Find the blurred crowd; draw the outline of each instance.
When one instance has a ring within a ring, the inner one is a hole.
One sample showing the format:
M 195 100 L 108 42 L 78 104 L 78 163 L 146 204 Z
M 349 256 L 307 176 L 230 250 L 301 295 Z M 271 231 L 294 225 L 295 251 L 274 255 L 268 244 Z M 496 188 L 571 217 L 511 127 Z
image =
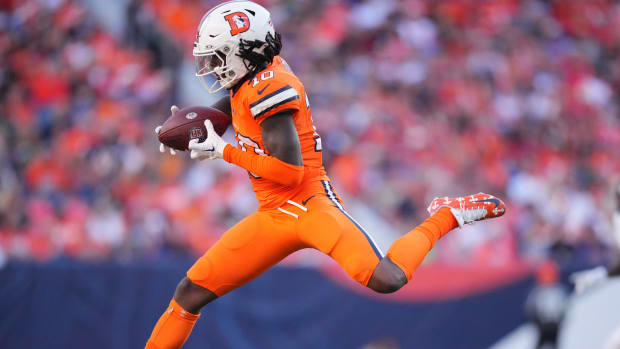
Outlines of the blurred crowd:
M 432 259 L 452 263 L 507 264 L 524 258 L 538 260 L 552 253 L 592 263 L 600 262 L 610 250 L 618 248 L 613 239 L 611 189 L 620 179 L 620 122 L 617 93 L 620 86 L 620 4 L 610 0 L 572 1 L 443 1 L 417 0 L 281 1 L 258 1 L 271 11 L 276 30 L 283 35 L 283 55 L 309 91 L 313 119 L 323 140 L 326 168 L 345 202 L 362 202 L 403 234 L 426 217 L 426 205 L 434 196 L 463 195 L 483 191 L 505 198 L 509 212 L 504 218 L 467 228 L 448 236 L 433 253 Z M 221 161 L 200 163 L 158 152 L 153 129 L 166 118 L 168 107 L 180 98 L 180 67 L 191 63 L 191 46 L 201 15 L 217 1 L 129 1 L 122 37 L 106 31 L 86 4 L 74 0 L 2 1 L 0 5 L 0 254 L 12 258 L 50 259 L 55 257 L 135 259 L 156 258 L 169 253 L 202 253 L 230 226 L 257 207 L 245 172 Z

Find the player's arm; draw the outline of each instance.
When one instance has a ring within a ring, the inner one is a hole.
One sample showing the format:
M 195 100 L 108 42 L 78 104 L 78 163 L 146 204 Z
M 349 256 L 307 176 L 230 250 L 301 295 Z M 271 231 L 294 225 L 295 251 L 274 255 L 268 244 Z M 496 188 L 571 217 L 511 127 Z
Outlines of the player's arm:
M 264 145 L 271 156 L 263 156 L 250 152 L 245 152 L 240 149 L 230 146 L 226 146 L 223 152 L 223 158 L 227 161 L 237 165 L 265 179 L 268 179 L 283 185 L 293 187 L 300 185 L 303 180 L 304 174 L 304 170 L 299 139 L 294 123 L 291 110 L 284 110 L 267 118 L 261 123 L 262 137 Z
M 256 93 L 248 95 L 248 106 L 253 117 L 260 126 L 262 140 L 267 152 L 271 156 L 262 156 L 252 152 L 246 152 L 228 145 L 223 152 L 223 157 L 226 161 L 235 164 L 264 179 L 270 180 L 286 186 L 293 187 L 300 185 L 304 177 L 304 170 L 299 137 L 294 121 L 294 116 L 296 112 L 304 107 L 300 92 L 292 86 L 288 76 L 276 76 L 272 74 L 270 78 L 261 78 L 261 82 L 255 86 Z
M 211 106 L 211 107 L 220 111 L 228 116 L 229 118 L 226 129 L 232 124 L 232 115 L 230 97 L 231 96 L 227 95 L 218 100 L 217 102 L 212 105 Z
M 264 120 L 261 126 L 263 143 L 271 155 L 288 164 L 299 166 L 303 166 L 303 162 L 301 152 L 301 147 L 298 134 L 294 123 L 293 116 L 290 110 L 284 110 Z
M 191 151 L 191 157 L 195 159 L 209 159 L 222 158 L 228 162 L 235 164 L 261 177 L 289 187 L 296 187 L 302 183 L 304 176 L 304 170 L 298 135 L 293 121 L 293 117 L 290 111 L 281 111 L 264 120 L 261 124 L 263 141 L 271 156 L 265 156 L 235 148 L 228 144 L 217 135 L 210 120 L 205 120 L 205 126 L 208 135 L 206 141 L 200 142 L 196 139 L 191 140 L 188 147 Z
M 232 118 L 231 108 L 230 97 L 229 95 L 225 95 L 227 96 L 223 97 L 216 102 L 211 107 L 216 109 L 222 112 Z
M 226 144 L 210 130 L 206 123 L 208 136 L 205 142 L 200 143 L 196 141 L 190 142 L 189 147 L 193 151 L 192 158 L 215 158 L 220 157 L 229 162 L 239 166 L 260 177 L 290 187 L 298 186 L 303 181 L 304 170 L 299 139 L 293 118 L 294 113 L 301 108 L 301 102 L 298 91 L 283 81 L 278 81 L 274 78 L 262 89 L 262 93 L 250 97 L 249 105 L 252 115 L 261 128 L 261 135 L 266 149 L 270 156 L 265 156 L 252 152 L 247 152 Z

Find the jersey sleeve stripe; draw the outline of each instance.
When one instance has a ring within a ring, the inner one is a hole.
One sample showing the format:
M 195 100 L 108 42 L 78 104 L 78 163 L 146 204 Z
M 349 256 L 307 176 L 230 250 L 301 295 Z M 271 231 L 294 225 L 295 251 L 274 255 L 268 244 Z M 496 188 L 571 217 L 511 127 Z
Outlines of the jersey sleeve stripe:
M 299 97 L 300 96 L 296 95 L 273 105 L 263 110 L 258 114 L 257 113 L 254 117 L 255 119 L 258 118 L 271 110 L 289 102 L 299 99 Z
M 299 98 L 297 91 L 289 86 L 284 88 L 276 91 L 256 102 L 250 105 L 250 110 L 254 118 L 256 118 L 268 111 L 278 106 L 291 101 Z
M 272 92 L 265 96 L 250 104 L 250 108 L 252 108 L 263 102 L 272 97 L 286 91 L 290 89 L 292 89 L 292 87 L 287 85 L 273 92 Z

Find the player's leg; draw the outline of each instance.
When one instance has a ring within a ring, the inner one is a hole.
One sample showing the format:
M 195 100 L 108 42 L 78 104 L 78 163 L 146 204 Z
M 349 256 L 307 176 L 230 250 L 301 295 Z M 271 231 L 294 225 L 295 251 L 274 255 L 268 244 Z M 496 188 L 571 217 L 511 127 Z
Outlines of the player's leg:
M 383 257 L 382 253 L 369 235 L 342 209 L 337 208 L 326 196 L 317 196 L 307 204 L 307 212 L 299 213 L 298 236 L 307 246 L 314 248 L 332 257 L 345 271 L 351 278 L 366 286 L 373 272 Z
M 377 269 L 371 280 L 371 284 L 386 277 L 383 269 L 393 272 L 393 264 L 405 273 L 407 281 L 411 279 L 414 271 L 421 263 L 436 241 L 454 228 L 477 221 L 502 216 L 506 210 L 503 202 L 491 195 L 479 193 L 467 197 L 449 198 L 435 198 L 428 207 L 431 217 L 397 240 L 391 245 L 386 260 L 381 262 L 391 266 Z
M 380 293 L 391 293 L 396 291 L 406 284 L 410 280 L 414 270 L 419 266 L 434 244 L 439 238 L 449 231 L 458 226 L 458 225 L 450 212 L 447 208 L 438 212 L 408 233 L 394 242 L 388 252 L 388 256 L 383 258 L 374 270 L 367 286 L 372 289 Z
M 435 199 L 428 208 L 432 216 L 393 243 L 388 252 L 387 258 L 383 256 L 368 233 L 363 230 L 344 209 L 339 199 L 328 181 L 324 181 L 326 196 L 331 201 L 332 209 L 313 214 L 325 216 L 316 218 L 308 215 L 309 230 L 315 232 L 311 236 L 315 240 L 324 235 L 336 240 L 336 242 L 318 245 L 318 249 L 328 254 L 338 262 L 352 278 L 374 290 L 381 293 L 391 293 L 401 288 L 410 280 L 414 271 L 421 263 L 436 241 L 452 229 L 474 221 L 497 217 L 503 214 L 505 210 L 504 205 L 498 198 L 482 193 L 463 198 L 450 198 Z M 333 208 L 337 208 L 341 215 L 336 214 Z M 324 234 L 316 234 L 317 230 Z
M 303 247 L 293 232 L 296 225 L 290 217 L 276 212 L 257 212 L 247 217 L 225 233 L 219 241 L 193 265 L 178 285 L 171 303 L 157 323 L 146 345 L 146 349 L 159 349 L 180 348 L 189 336 L 194 325 L 200 315 L 201 308 L 218 297 L 250 281 L 294 251 Z
M 396 290 L 408 282 L 411 278 L 413 273 L 422 262 L 437 240 L 453 229 L 458 227 L 458 223 L 448 208 L 443 208 L 410 231 L 392 243 L 388 251 L 387 256 L 382 262 L 386 266 L 380 265 L 376 270 L 368 286 L 376 290 L 375 282 L 380 285 L 386 283 L 382 280 L 389 278 L 390 273 L 396 273 L 396 267 L 405 277 L 404 282 Z
M 388 293 L 395 292 L 408 282 L 408 271 L 415 269 L 423 259 L 430 249 L 431 245 L 425 233 L 433 236 L 433 240 L 439 239 L 433 235 L 439 236 L 456 226 L 455 222 L 446 226 L 440 226 L 441 232 L 434 234 L 435 227 L 430 225 L 437 221 L 438 217 L 433 217 L 397 241 L 390 250 L 392 257 L 385 257 L 368 232 L 363 229 L 344 209 L 340 200 L 334 191 L 329 181 L 323 181 L 326 197 L 313 203 L 316 207 L 311 207 L 308 213 L 300 223 L 300 235 L 307 231 L 309 243 L 314 247 L 326 253 L 336 260 L 351 277 L 363 285 L 381 293 Z M 446 212 L 442 211 L 439 215 L 442 219 Z M 447 215 L 451 218 L 451 213 L 446 208 Z M 399 257 L 394 262 L 393 257 Z
M 363 285 L 382 293 L 392 292 L 401 287 L 406 281 L 405 273 L 397 266 L 386 259 L 370 234 L 363 229 L 344 209 L 340 201 L 334 192 L 329 181 L 323 181 L 325 195 L 317 196 L 307 203 L 306 212 L 299 212 L 299 218 L 298 232 L 300 239 L 308 245 L 321 251 L 333 258 L 345 271 L 350 277 Z

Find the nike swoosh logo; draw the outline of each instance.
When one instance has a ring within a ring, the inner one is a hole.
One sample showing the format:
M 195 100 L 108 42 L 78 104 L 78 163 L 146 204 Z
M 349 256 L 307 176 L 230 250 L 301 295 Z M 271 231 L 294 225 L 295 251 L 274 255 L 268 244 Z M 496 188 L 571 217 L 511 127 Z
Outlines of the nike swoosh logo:
M 478 200 L 474 202 L 491 202 L 495 204 L 495 205 L 494 209 L 498 207 L 500 205 L 500 201 L 499 200 L 495 198 L 491 198 L 491 199 Z
M 304 200 L 300 203 L 303 203 L 301 204 L 305 206 L 309 200 L 313 198 L 315 195 L 313 195 L 309 197 L 305 200 Z
M 257 94 L 260 95 L 261 95 L 270 84 L 267 84 L 263 89 L 257 90 Z

